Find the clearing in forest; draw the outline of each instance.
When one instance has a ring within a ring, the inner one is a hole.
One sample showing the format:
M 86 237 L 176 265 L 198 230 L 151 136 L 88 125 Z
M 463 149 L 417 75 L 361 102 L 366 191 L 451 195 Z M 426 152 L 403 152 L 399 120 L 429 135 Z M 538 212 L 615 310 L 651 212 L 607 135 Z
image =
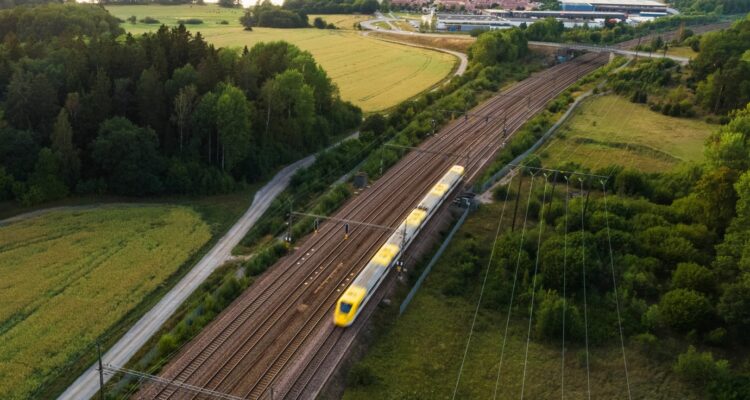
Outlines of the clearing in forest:
M 626 167 L 634 168 L 644 172 L 657 172 L 671 169 L 685 162 L 699 162 L 703 160 L 703 147 L 705 140 L 715 127 L 700 120 L 666 116 L 650 110 L 645 105 L 633 103 L 620 96 L 612 95 L 604 95 L 584 100 L 574 114 L 539 152 L 543 164 L 547 167 L 556 167 L 567 161 L 571 161 L 594 170 L 607 167 L 614 163 Z

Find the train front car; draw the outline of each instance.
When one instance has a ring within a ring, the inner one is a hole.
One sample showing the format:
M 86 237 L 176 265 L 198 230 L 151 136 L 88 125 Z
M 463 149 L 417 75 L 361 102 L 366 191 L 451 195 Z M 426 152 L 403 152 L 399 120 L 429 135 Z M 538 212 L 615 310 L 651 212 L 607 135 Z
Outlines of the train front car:
M 347 327 L 352 324 L 361 310 L 380 282 L 385 276 L 388 269 L 396 258 L 400 249 L 397 245 L 390 243 L 386 243 L 373 257 L 370 261 L 347 289 L 338 301 L 336 307 L 334 314 L 334 325 L 342 327 Z
M 399 258 L 402 252 L 418 234 L 431 217 L 460 182 L 464 173 L 464 167 L 455 164 L 430 190 L 410 213 L 368 263 L 337 302 L 334 313 L 334 325 L 346 328 L 352 324 L 387 274 L 388 270 Z

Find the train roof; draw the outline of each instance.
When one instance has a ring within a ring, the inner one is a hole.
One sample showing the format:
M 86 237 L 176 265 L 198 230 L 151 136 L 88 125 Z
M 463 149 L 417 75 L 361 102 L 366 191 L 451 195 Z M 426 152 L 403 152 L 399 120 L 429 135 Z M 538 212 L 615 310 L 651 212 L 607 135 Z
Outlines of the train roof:
M 372 262 L 381 266 L 387 267 L 398 253 L 399 249 L 399 246 L 389 243 L 387 243 L 381 247 L 372 259 Z
M 459 165 L 455 165 L 451 167 L 449 171 L 452 172 L 462 175 L 464 174 L 465 169 L 463 166 Z
M 411 213 L 407 217 L 405 223 L 409 227 L 419 226 L 426 217 L 428 212 L 418 208 L 411 211 Z
M 351 285 L 344 293 L 339 300 L 346 303 L 353 304 L 363 299 L 366 293 L 366 289 L 363 287 L 355 285 Z

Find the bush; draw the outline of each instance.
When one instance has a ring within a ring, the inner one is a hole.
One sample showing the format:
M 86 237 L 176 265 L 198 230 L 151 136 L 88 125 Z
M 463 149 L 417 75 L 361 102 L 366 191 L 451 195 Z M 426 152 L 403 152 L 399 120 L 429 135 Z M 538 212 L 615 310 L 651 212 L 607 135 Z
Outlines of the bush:
M 560 337 L 563 330 L 563 310 L 565 310 L 565 334 L 566 340 L 576 340 L 582 338 L 583 325 L 579 310 L 576 306 L 562 298 L 555 293 L 551 292 L 546 295 L 539 307 L 535 329 L 536 334 L 542 338 L 555 340 Z
M 684 380 L 702 387 L 727 375 L 729 370 L 729 363 L 725 360 L 714 361 L 712 353 L 708 352 L 700 353 L 696 351 L 695 347 L 689 346 L 687 352 L 678 356 L 678 359 L 673 368 L 676 373 Z
M 686 332 L 692 329 L 696 329 L 700 330 L 710 317 L 712 313 L 712 307 L 708 299 L 703 295 L 693 290 L 685 289 L 674 289 L 663 295 L 659 304 L 660 321 L 665 325 L 675 329 L 679 331 Z
M 170 354 L 178 348 L 178 342 L 176 337 L 170 333 L 165 333 L 167 334 L 162 335 L 158 343 L 158 351 L 161 358 Z
M 230 23 L 226 20 L 222 20 L 218 22 L 219 24 L 223 25 L 227 25 Z
M 672 287 L 677 288 L 689 289 L 704 293 L 711 293 L 714 288 L 715 282 L 713 273 L 707 268 L 694 263 L 679 263 L 672 276 Z
M 369 366 L 360 364 L 356 364 L 349 372 L 348 377 L 348 385 L 351 387 L 356 387 L 369 386 L 377 383 L 378 379 L 377 375 L 374 372 Z
M 190 18 L 188 19 L 182 20 L 178 20 L 178 24 L 189 25 L 194 25 L 203 24 L 203 20 L 196 18 Z
M 153 18 L 149 16 L 147 16 L 142 19 L 139 22 L 147 24 L 158 24 L 161 22 L 157 19 Z
M 515 198 L 515 192 L 507 185 L 500 185 L 493 189 L 493 198 L 497 201 L 503 201 L 507 200 L 511 200 Z

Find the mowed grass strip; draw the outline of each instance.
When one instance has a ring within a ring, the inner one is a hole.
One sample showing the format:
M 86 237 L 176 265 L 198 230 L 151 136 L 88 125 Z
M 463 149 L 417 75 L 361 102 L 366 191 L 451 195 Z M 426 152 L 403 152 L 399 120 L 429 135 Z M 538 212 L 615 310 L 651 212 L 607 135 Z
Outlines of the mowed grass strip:
M 571 117 L 539 152 L 543 164 L 548 167 L 555 167 L 567 161 L 572 161 L 591 169 L 603 168 L 615 164 L 647 172 L 658 172 L 672 169 L 684 162 L 699 162 L 703 160 L 703 144 L 715 126 L 696 119 L 678 118 L 666 116 L 652 111 L 645 105 L 633 103 L 622 97 L 614 95 L 592 97 L 584 101 Z
M 113 206 L 84 210 L 56 211 L 5 225 L 0 227 L 0 344 L 0 392 L 3 399 L 26 399 L 47 379 L 54 376 L 70 361 L 76 358 L 100 336 L 138 305 L 144 298 L 173 274 L 212 237 L 210 228 L 193 209 L 186 206 Z
M 157 5 L 120 6 L 106 6 L 110 13 L 123 20 L 134 14 L 138 20 L 148 15 L 167 25 L 176 25 L 179 19 L 198 18 L 204 20 L 203 24 L 187 26 L 193 32 L 201 32 L 206 40 L 219 47 L 240 48 L 244 46 L 251 47 L 257 43 L 284 40 L 310 52 L 337 85 L 343 99 L 350 101 L 368 112 L 380 111 L 394 106 L 436 85 L 450 74 L 457 62 L 456 58 L 448 54 L 386 42 L 362 36 L 358 32 L 349 30 L 289 29 L 255 28 L 251 31 L 244 31 L 238 21 L 243 10 L 233 9 L 225 10 L 213 5 L 200 6 L 194 5 L 167 6 Z M 160 24 L 124 23 L 123 27 L 134 34 L 157 30 Z M 342 16 L 340 23 L 345 26 L 347 19 L 355 20 L 362 16 Z M 328 22 L 334 22 L 335 16 L 324 16 Z M 228 21 L 227 25 L 219 24 L 224 20 Z
M 454 263 L 465 248 L 457 243 L 470 237 L 485 247 L 492 245 L 502 205 L 497 203 L 483 206 L 468 219 L 431 273 L 405 313 L 377 337 L 356 369 L 367 370 L 374 378 L 372 384 L 348 385 L 343 400 L 402 399 L 452 399 L 467 342 L 486 263 L 486 258 L 465 295 L 447 296 L 441 291 L 454 275 L 445 272 L 460 267 Z M 489 308 L 486 294 L 476 322 L 455 399 L 492 399 L 497 386 L 497 399 L 520 399 L 527 335 L 529 309 L 525 306 L 513 307 L 500 377 L 498 381 L 498 370 L 505 329 L 507 304 Z M 670 364 L 655 361 L 628 341 L 626 347 L 633 399 L 666 400 L 699 398 L 690 386 L 682 383 L 672 371 Z M 561 399 L 562 345 L 560 340 L 538 340 L 532 332 L 527 364 L 524 399 Z M 591 399 L 628 399 L 619 339 L 607 343 L 590 347 Z M 567 341 L 565 361 L 565 399 L 584 399 L 587 395 L 586 370 L 583 355 L 584 346 Z M 604 317 L 602 313 L 590 310 L 590 325 Z M 510 226 L 512 215 L 506 208 L 505 225 Z M 516 292 L 517 297 L 529 295 Z

